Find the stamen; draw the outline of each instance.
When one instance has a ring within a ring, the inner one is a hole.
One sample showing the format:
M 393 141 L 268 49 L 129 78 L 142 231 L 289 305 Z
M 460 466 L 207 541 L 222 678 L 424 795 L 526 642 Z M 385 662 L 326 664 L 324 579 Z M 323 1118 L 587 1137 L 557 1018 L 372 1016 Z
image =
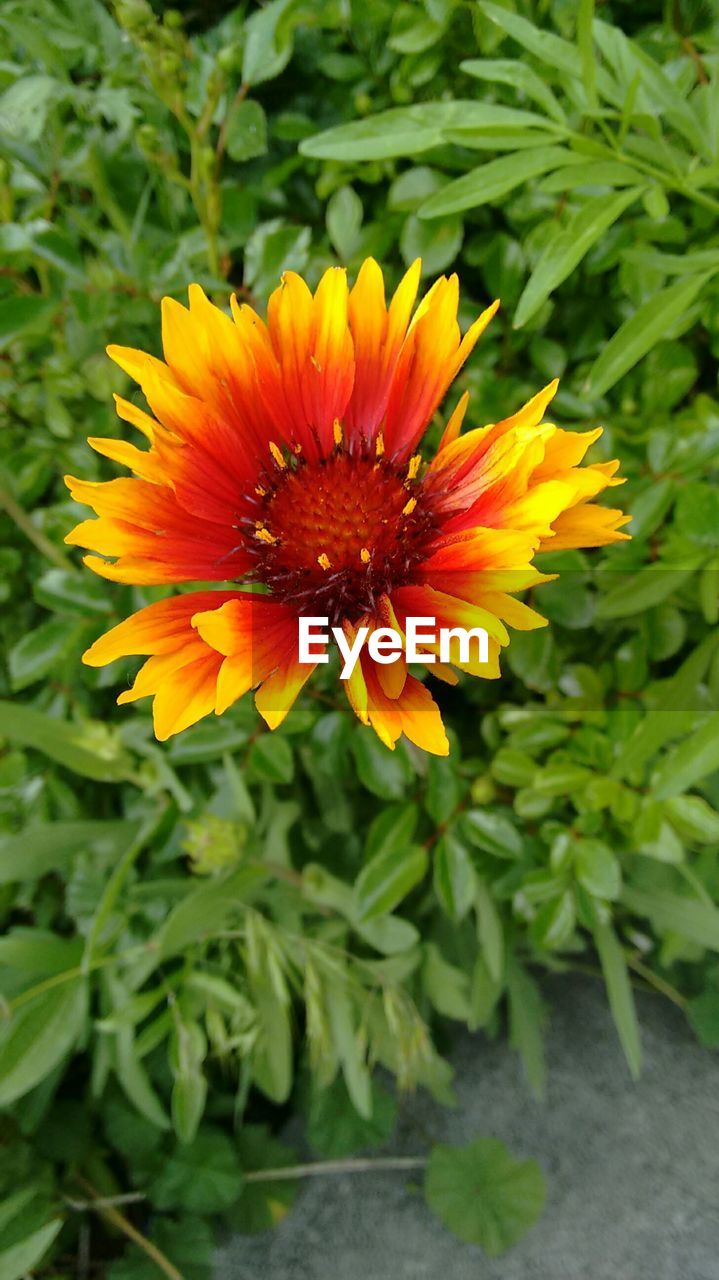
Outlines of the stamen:
M 255 487 L 255 492 L 258 496 L 262 497 L 266 496 L 268 491 L 264 488 L 259 485 Z
M 421 462 L 421 455 L 416 453 L 410 460 L 407 473 L 407 479 L 411 481 L 415 479 L 418 473 Z
M 368 564 L 370 561 L 370 554 L 369 550 L 365 547 L 363 547 L 360 552 L 360 558 L 363 564 Z
M 343 430 L 339 419 L 334 419 L 333 430 L 334 442 L 337 447 L 341 447 L 343 442 Z
M 417 504 L 416 498 L 412 497 L 408 501 L 405 505 L 402 510 L 402 514 L 407 516 L 411 514 L 414 510 Z
M 377 458 L 382 457 L 385 451 L 385 446 L 383 433 L 380 429 L 377 436 L 375 449 Z
M 268 544 L 273 545 L 278 542 L 278 538 L 271 534 L 267 528 L 263 526 L 256 530 L 255 535 L 256 538 Z
M 331 563 L 327 555 L 323 551 L 318 557 L 318 563 L 324 571 L 328 571 L 331 567 Z
M 274 441 L 269 441 L 269 450 L 275 462 L 280 469 L 286 469 L 286 461 L 280 449 Z

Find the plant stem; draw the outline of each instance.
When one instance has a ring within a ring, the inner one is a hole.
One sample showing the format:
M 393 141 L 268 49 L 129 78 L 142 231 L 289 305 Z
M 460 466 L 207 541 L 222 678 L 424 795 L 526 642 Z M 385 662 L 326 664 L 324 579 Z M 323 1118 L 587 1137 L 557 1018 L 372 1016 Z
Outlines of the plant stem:
M 92 965 L 96 948 L 99 942 L 102 931 L 114 907 L 122 887 L 135 861 L 145 846 L 159 828 L 167 809 L 167 804 L 163 804 L 142 826 L 135 840 L 131 843 L 110 877 L 99 904 L 86 942 L 82 968 L 83 973 L 87 973 Z
M 246 1172 L 244 1178 L 247 1183 L 269 1182 L 328 1175 L 421 1169 L 427 1165 L 427 1157 L 392 1157 L 343 1159 L 315 1162 L 271 1169 L 262 1169 Z
M 630 968 L 659 993 L 667 998 L 678 1007 L 685 1011 L 687 1001 L 674 987 L 646 966 L 637 957 L 628 956 L 627 961 Z
M 170 1280 L 184 1280 L 181 1273 L 158 1247 L 138 1230 L 123 1214 L 99 1196 L 94 1186 L 79 1174 L 75 1177 L 92 1198 L 87 1207 L 99 1213 L 142 1249 L 145 1253 Z
M 36 527 L 26 512 L 7 489 L 0 485 L 0 509 L 4 510 L 17 526 L 34 545 L 38 551 L 57 566 L 65 570 L 75 571 L 76 567 L 64 554 L 41 530 Z
M 92 963 L 86 962 L 54 974 L 22 992 L 12 1000 L 0 1002 L 0 1016 L 10 1015 L 37 997 L 66 983 L 117 962 L 151 953 L 157 948 L 152 942 L 145 942 L 108 956 L 93 959 Z

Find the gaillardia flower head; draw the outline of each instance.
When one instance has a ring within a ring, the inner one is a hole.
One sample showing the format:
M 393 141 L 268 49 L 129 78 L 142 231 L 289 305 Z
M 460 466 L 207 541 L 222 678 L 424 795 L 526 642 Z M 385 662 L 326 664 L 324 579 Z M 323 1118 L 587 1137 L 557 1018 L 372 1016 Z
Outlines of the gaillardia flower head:
M 455 667 L 489 678 L 499 675 L 499 652 L 509 639 L 506 625 L 527 630 L 545 621 L 511 594 L 543 580 L 531 562 L 539 549 L 598 546 L 618 540 L 627 517 L 591 501 L 615 480 L 616 462 L 579 466 L 600 430 L 577 435 L 541 421 L 557 386 L 553 382 L 509 419 L 459 435 L 468 397 L 464 395 L 450 418 L 434 458 L 426 464 L 416 449 L 444 394 L 498 307 L 494 304 L 460 337 L 457 276 L 438 280 L 414 310 L 420 264 L 411 266 L 387 307 L 381 268 L 370 258 L 350 290 L 341 268 L 327 270 L 313 295 L 300 276 L 288 271 L 269 301 L 267 322 L 233 298 L 231 317 L 212 304 L 196 284 L 189 288 L 189 310 L 169 298 L 162 305 L 164 361 L 135 350 L 110 346 L 109 355 L 140 385 L 153 416 L 118 396 L 118 415 L 148 438 L 149 450 L 115 439 L 91 439 L 95 450 L 130 469 L 135 476 L 96 483 L 68 478 L 71 494 L 99 517 L 79 524 L 66 540 L 92 550 L 85 563 L 107 579 L 130 584 L 224 583 L 226 587 L 176 595 L 145 607 L 92 644 L 83 661 L 98 667 L 128 654 L 148 657 L 121 703 L 153 694 L 156 735 L 163 740 L 212 712 L 220 714 L 252 688 L 259 711 L 272 729 L 282 721 L 314 668 L 299 660 L 299 617 L 325 617 L 352 641 L 361 627 L 405 632 L 408 618 L 434 619 L 437 628 L 483 628 L 489 636 L 487 662 L 453 648 L 427 670 L 443 681 L 456 682 Z M 402 733 L 421 748 L 443 755 L 449 748 L 438 709 L 425 685 L 408 671 L 404 653 L 391 666 L 374 662 L 366 642 L 344 688 L 354 712 L 392 748 Z

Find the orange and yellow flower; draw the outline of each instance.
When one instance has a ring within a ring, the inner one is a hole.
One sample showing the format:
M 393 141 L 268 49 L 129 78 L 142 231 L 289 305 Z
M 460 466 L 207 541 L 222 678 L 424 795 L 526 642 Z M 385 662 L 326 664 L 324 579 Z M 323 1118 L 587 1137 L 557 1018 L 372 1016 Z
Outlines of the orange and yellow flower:
M 129 468 L 135 475 L 99 483 L 67 478 L 72 497 L 95 510 L 65 540 L 91 550 L 84 563 L 109 580 L 130 584 L 225 583 L 233 588 L 179 594 L 142 609 L 95 642 L 83 657 L 95 667 L 132 654 L 148 658 L 121 703 L 152 694 L 156 736 L 162 740 L 213 712 L 221 714 L 250 689 L 270 729 L 282 722 L 314 668 L 298 660 L 298 616 L 325 616 L 352 638 L 360 626 L 403 629 L 408 616 L 433 617 L 439 627 L 484 627 L 489 634 L 489 661 L 431 665 L 431 674 L 455 684 L 455 666 L 487 678 L 499 676 L 499 653 L 509 640 L 507 628 L 532 629 L 545 621 L 513 594 L 543 580 L 532 561 L 539 549 L 600 546 L 617 541 L 627 517 L 592 501 L 607 487 L 618 483 L 616 462 L 579 466 L 601 430 L 579 434 L 542 422 L 557 385 L 554 381 L 509 419 L 459 435 L 468 397 L 463 394 L 428 465 L 416 449 L 440 402 L 498 307 L 494 302 L 461 337 L 457 321 L 458 277 L 439 278 L 413 312 L 420 277 L 419 262 L 409 269 L 387 306 L 381 268 L 369 258 L 349 290 L 344 269 L 327 270 L 313 295 L 301 277 L 289 271 L 269 300 L 267 321 L 233 297 L 231 317 L 210 302 L 197 284 L 189 287 L 189 310 L 170 298 L 162 306 L 163 361 L 133 349 L 111 346 L 108 354 L 140 385 L 151 414 L 116 396 L 118 415 L 148 439 L 148 450 L 117 439 L 90 439 L 97 452 Z M 403 732 L 417 746 L 441 755 L 449 750 L 441 717 L 428 689 L 408 670 L 404 655 L 392 665 L 376 665 L 365 646 L 345 690 L 353 710 L 391 748 Z

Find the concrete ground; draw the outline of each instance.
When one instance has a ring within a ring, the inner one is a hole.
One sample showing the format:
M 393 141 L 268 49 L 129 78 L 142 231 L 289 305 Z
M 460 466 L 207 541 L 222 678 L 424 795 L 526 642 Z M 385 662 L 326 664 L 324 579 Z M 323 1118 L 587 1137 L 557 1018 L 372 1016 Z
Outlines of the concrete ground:
M 433 1140 L 461 1143 L 479 1135 L 501 1137 L 516 1154 L 535 1157 L 544 1168 L 548 1184 L 548 1203 L 542 1220 L 511 1253 L 496 1261 L 452 1238 L 407 1185 L 413 1175 L 389 1172 L 310 1179 L 305 1184 L 293 1211 L 273 1233 L 231 1239 L 217 1253 L 216 1280 L 485 1280 L 719 1280 L 719 1057 L 697 1046 L 680 1012 L 658 996 L 639 997 L 645 1065 L 640 1083 L 631 1083 L 598 981 L 563 978 L 547 986 L 552 1015 L 548 1044 L 549 1084 L 544 1104 L 530 1098 L 515 1056 L 505 1043 L 489 1044 L 481 1036 L 459 1035 L 453 1052 L 459 1108 L 450 1112 L 420 1094 L 405 1102 L 395 1140 L 384 1153 L 418 1154 Z

